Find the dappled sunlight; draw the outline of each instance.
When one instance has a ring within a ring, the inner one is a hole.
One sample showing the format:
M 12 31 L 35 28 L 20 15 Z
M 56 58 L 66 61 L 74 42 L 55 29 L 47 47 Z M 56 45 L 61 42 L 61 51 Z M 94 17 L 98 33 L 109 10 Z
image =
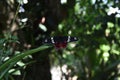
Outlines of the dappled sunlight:
M 78 76 L 76 76 L 76 75 L 72 77 L 69 75 L 72 71 L 71 70 L 67 70 L 67 65 L 63 65 L 62 67 L 58 66 L 53 66 L 51 69 L 52 80 L 77 80 Z M 67 78 L 68 79 L 65 78 L 66 76 Z M 61 70 L 62 68 L 62 72 Z
M 62 74 L 60 70 L 60 67 L 52 67 L 51 70 L 52 80 L 61 80 L 61 76 Z
M 33 0 L 0 0 L 0 40 L 0 80 L 40 80 L 120 80 L 120 0 Z

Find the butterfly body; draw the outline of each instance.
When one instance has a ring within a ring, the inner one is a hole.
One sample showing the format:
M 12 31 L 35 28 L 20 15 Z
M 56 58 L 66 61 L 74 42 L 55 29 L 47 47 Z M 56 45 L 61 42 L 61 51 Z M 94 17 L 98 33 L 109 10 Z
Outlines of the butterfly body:
M 75 37 L 67 36 L 56 36 L 54 37 L 46 38 L 44 41 L 44 43 L 50 44 L 54 44 L 54 45 L 57 49 L 61 49 L 66 47 L 67 45 L 67 43 L 79 40 Z

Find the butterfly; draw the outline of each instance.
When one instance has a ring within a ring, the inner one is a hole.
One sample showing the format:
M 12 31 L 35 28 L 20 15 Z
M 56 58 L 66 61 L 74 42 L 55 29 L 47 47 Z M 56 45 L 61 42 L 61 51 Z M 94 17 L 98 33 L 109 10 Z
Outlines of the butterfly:
M 44 43 L 49 44 L 53 44 L 57 50 L 58 49 L 66 48 L 67 44 L 67 43 L 77 41 L 79 39 L 77 37 L 65 36 L 53 36 L 55 37 L 45 38 L 43 41 Z

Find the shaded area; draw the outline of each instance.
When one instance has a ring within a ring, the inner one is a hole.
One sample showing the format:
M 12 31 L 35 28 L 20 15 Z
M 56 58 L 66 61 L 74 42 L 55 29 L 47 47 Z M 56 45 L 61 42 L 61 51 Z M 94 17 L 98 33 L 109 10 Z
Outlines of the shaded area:
M 119 50 L 120 42 L 120 9 L 120 5 L 119 0 L 110 1 L 110 0 L 67 0 L 67 2 L 60 2 L 66 0 L 34 0 L 36 1 L 29 0 L 26 2 L 24 2 L 28 0 L 1 0 L 0 3 L 0 41 L 0 65 L 2 65 L 7 59 L 11 58 L 17 54 L 19 54 L 24 51 L 39 47 L 43 44 L 42 42 L 44 38 L 52 36 L 76 36 L 80 39 L 76 42 L 69 43 L 66 48 L 61 51 L 54 50 L 54 47 L 48 49 L 37 53 L 33 55 L 27 56 L 11 68 L 8 67 L 6 70 L 9 69 L 4 76 L 3 80 L 41 80 L 52 80 L 50 70 L 55 67 L 59 67 L 62 72 L 62 77 L 66 80 L 115 80 L 113 79 L 119 80 L 120 70 L 120 59 L 119 55 L 120 49 Z M 65 70 L 63 69 L 65 65 Z M 53 45 L 48 45 L 51 46 Z

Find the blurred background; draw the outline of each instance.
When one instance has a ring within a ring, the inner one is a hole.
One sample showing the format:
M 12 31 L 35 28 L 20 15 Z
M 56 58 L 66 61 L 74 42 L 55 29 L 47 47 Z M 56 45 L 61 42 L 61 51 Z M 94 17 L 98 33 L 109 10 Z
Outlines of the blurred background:
M 42 44 L 42 40 L 47 37 L 56 36 L 74 36 L 80 39 L 76 42 L 68 43 L 67 47 L 60 52 L 55 49 L 52 44 L 48 46 L 53 46 L 47 49 L 25 57 L 19 61 L 12 67 L 6 68 L 6 72 L 2 78 L 2 80 L 120 80 L 120 0 L 33 0 L 0 0 L 0 66 L 2 66 L 5 62 L 13 57 L 17 54 L 21 54 L 21 52 L 30 50 L 47 44 Z M 0 72 L 3 73 L 5 72 Z

